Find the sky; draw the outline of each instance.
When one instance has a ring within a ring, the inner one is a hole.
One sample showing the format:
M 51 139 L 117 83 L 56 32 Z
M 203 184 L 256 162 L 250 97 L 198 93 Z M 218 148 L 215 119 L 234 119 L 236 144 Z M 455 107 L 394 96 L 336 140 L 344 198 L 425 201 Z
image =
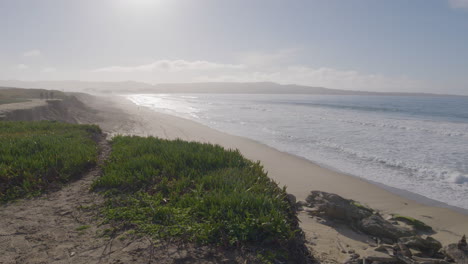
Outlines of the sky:
M 341 89 L 375 91 L 448 93 L 468 95 L 468 0 L 78 0 L 0 0 L 0 80 L 24 80 L 138 81 L 152 83 L 227 81 L 232 82 L 261 82 L 266 81 Z

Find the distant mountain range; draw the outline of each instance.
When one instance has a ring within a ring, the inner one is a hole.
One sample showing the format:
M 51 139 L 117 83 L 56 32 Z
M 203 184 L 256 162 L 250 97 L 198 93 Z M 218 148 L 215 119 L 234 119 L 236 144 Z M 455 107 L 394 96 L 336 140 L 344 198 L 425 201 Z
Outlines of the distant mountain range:
M 52 89 L 69 92 L 102 93 L 112 93 L 116 94 L 121 93 L 225 93 L 248 94 L 305 94 L 328 95 L 391 95 L 396 96 L 400 95 L 409 96 L 450 96 L 448 95 L 423 93 L 403 93 L 356 91 L 332 89 L 325 88 L 290 84 L 285 85 L 269 82 L 236 83 L 224 82 L 191 83 L 150 84 L 139 82 L 130 81 L 122 82 L 96 82 L 74 81 L 40 81 L 32 82 L 12 80 L 0 81 L 0 87 L 34 88 Z

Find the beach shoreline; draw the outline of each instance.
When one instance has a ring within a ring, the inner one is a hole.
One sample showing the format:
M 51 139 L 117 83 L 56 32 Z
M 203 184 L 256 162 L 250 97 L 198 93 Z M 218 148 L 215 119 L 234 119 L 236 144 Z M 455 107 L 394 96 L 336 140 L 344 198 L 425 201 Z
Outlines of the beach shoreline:
M 355 200 L 385 214 L 397 214 L 412 217 L 422 221 L 433 227 L 436 232 L 433 236 L 444 244 L 452 243 L 458 240 L 464 233 L 468 233 L 468 216 L 465 209 L 442 207 L 439 202 L 415 195 L 414 200 L 407 197 L 398 189 L 394 190 L 365 180 L 318 165 L 304 158 L 280 151 L 253 140 L 227 134 L 201 124 L 194 121 L 158 112 L 145 107 L 139 106 L 122 96 L 112 96 L 102 97 L 80 96 L 82 101 L 99 112 L 100 118 L 98 122 L 102 129 L 111 135 L 122 134 L 127 135 L 150 136 L 171 139 L 179 138 L 185 140 L 218 144 L 226 148 L 237 149 L 247 158 L 261 162 L 270 177 L 281 186 L 287 186 L 287 191 L 296 196 L 298 200 L 304 200 L 311 191 L 316 190 L 335 193 L 349 199 Z M 312 230 L 315 225 L 314 221 L 308 217 L 300 216 L 303 230 Z

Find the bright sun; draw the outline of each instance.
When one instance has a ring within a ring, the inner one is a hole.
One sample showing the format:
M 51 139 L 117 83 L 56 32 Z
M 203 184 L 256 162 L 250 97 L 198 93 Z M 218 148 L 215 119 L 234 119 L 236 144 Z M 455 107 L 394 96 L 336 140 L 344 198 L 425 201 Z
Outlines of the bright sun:
M 126 1 L 131 2 L 131 4 L 139 6 L 147 6 L 156 4 L 161 1 L 157 0 L 128 0 Z
M 164 0 L 117 0 L 116 2 L 123 8 L 131 10 L 143 10 L 145 9 L 158 7 L 163 1 Z

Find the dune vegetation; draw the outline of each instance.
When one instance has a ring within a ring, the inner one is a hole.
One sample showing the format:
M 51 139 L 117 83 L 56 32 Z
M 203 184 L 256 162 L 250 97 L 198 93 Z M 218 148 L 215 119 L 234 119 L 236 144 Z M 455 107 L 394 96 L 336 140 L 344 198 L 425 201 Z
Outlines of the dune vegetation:
M 0 201 L 3 202 L 22 197 L 29 197 L 42 193 L 50 188 L 66 182 L 80 175 L 89 167 L 95 164 L 98 155 L 97 146 L 94 137 L 101 132 L 98 126 L 92 125 L 76 125 L 50 121 L 30 122 L 22 122 L 0 121 Z
M 291 246 L 300 234 L 296 214 L 287 197 L 287 193 L 268 177 L 260 164 L 246 159 L 236 150 L 226 150 L 220 146 L 179 140 L 172 141 L 155 138 L 145 138 L 133 136 L 116 136 L 111 142 L 113 150 L 107 163 L 104 167 L 104 175 L 94 182 L 93 188 L 106 194 L 107 204 L 104 210 L 105 218 L 118 230 L 150 235 L 158 239 L 177 238 L 182 241 L 238 248 L 256 248 L 257 253 L 276 258 L 290 259 L 298 256 L 287 256 Z
M 0 104 L 12 103 L 30 101 L 30 99 L 64 99 L 68 96 L 66 94 L 60 91 L 55 90 L 37 89 L 24 89 L 16 88 L 0 87 Z

